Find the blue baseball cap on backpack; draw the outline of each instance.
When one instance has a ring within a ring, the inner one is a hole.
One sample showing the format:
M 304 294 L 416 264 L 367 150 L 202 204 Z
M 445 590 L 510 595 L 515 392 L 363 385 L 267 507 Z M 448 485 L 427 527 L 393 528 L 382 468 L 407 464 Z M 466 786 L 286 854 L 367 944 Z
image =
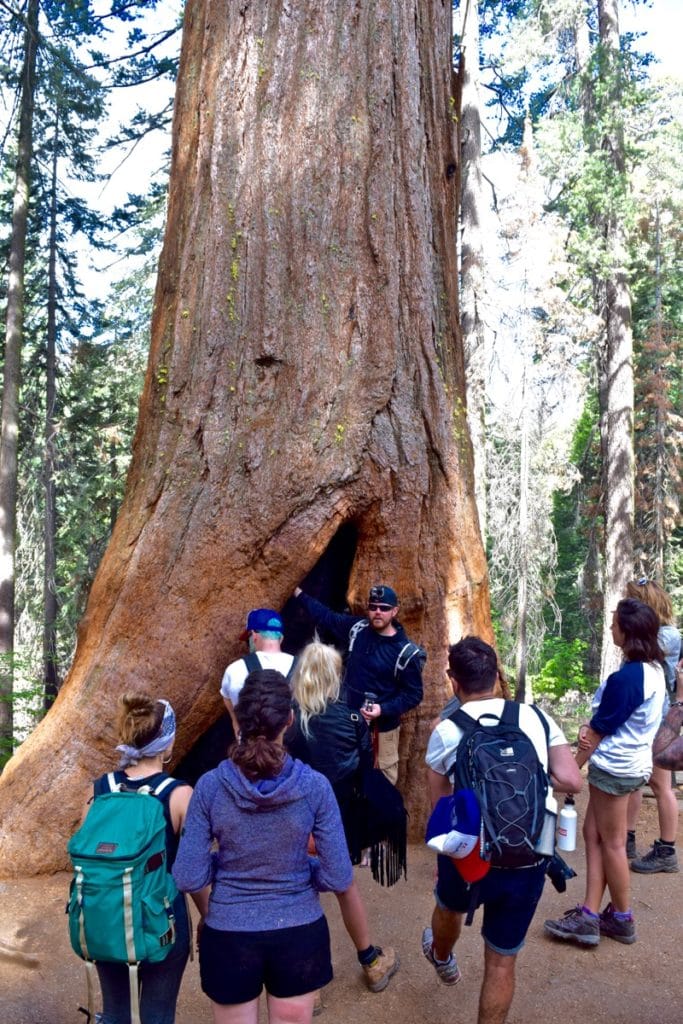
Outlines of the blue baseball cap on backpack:
M 481 857 L 481 813 L 478 798 L 471 789 L 460 789 L 451 795 L 440 798 L 434 808 L 427 824 L 425 840 L 428 846 L 437 853 L 450 857 L 464 880 L 470 884 L 486 876 L 491 862 Z

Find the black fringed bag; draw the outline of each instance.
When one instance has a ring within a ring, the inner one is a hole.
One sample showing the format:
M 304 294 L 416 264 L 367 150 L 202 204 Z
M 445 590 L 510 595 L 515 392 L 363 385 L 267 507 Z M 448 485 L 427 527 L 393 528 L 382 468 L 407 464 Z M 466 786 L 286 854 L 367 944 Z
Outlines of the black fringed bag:
M 407 814 L 401 794 L 379 769 L 366 765 L 362 749 L 359 729 L 363 727 L 359 719 L 354 719 L 360 759 L 360 766 L 355 776 L 345 824 L 351 860 L 355 864 L 360 863 L 364 850 L 369 850 L 370 864 L 373 878 L 382 885 L 389 887 L 395 884 L 402 876 L 407 877 Z

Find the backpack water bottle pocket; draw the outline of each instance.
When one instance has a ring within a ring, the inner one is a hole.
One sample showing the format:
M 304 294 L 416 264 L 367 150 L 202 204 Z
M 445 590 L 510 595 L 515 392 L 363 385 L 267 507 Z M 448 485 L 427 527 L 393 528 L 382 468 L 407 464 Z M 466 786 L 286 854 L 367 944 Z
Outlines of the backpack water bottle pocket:
M 176 937 L 176 922 L 175 915 L 171 901 L 167 897 L 160 906 L 159 901 L 143 898 L 141 906 L 142 922 L 142 930 L 145 940 L 145 959 L 151 962 L 158 962 L 166 958 L 174 945 Z
M 72 880 L 70 887 L 66 911 L 68 915 L 69 931 L 70 940 L 72 948 L 80 957 L 87 958 L 87 953 L 84 949 L 83 917 L 81 904 L 82 898 L 82 894 L 77 887 L 75 880 Z

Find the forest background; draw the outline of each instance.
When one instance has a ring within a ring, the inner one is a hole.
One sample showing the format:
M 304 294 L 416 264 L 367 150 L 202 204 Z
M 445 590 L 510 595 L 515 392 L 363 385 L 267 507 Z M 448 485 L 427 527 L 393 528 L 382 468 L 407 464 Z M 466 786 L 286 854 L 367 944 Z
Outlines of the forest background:
M 632 554 L 621 562 L 621 579 L 647 575 L 665 585 L 680 612 L 683 601 L 683 532 L 680 525 L 683 142 L 682 80 L 663 75 L 638 34 L 644 5 L 621 0 L 622 26 L 613 63 L 604 58 L 616 41 L 602 33 L 599 15 L 607 7 L 619 12 L 617 0 L 472 0 L 454 6 L 454 69 L 462 72 L 464 55 L 478 53 L 462 76 L 461 234 L 453 240 L 461 259 L 461 314 L 468 378 L 468 416 L 474 451 L 479 518 L 488 553 L 493 615 L 501 657 L 521 699 L 547 699 L 562 717 L 574 714 L 593 689 L 606 656 L 603 643 L 605 597 L 614 579 L 609 547 L 616 534 L 627 536 Z M 71 663 L 79 620 L 123 494 L 147 356 L 155 276 L 164 223 L 172 105 L 183 8 L 179 2 L 0 1 L 0 84 L 1 96 L 0 253 L 4 320 L 0 583 L 1 739 L 3 761 L 51 704 Z M 615 522 L 607 507 L 610 423 L 604 387 L 610 324 L 609 281 L 615 277 L 625 287 L 629 309 L 618 303 L 620 334 L 633 367 L 632 429 L 617 428 L 627 450 L 626 499 Z M 5 474 L 16 449 L 16 484 Z M 16 251 L 23 210 L 24 252 Z M 23 264 L 22 288 L 17 289 L 17 259 Z M 654 0 L 664 19 L 671 6 Z

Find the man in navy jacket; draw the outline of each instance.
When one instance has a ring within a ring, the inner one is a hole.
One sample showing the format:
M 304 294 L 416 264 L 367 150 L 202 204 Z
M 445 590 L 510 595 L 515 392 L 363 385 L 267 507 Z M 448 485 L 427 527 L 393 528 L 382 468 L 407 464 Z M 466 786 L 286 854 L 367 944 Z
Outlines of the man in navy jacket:
M 402 714 L 417 706 L 423 698 L 422 669 L 426 655 L 420 647 L 409 640 L 398 620 L 399 600 L 394 590 L 385 584 L 371 587 L 368 599 L 366 616 L 355 616 L 335 612 L 296 587 L 294 595 L 315 622 L 327 630 L 346 647 L 347 653 L 344 680 L 344 698 L 350 707 L 360 711 L 366 721 L 375 731 L 377 739 L 377 765 L 394 785 L 398 777 L 400 719 Z M 374 700 L 366 704 L 363 696 L 367 693 L 374 693 Z

